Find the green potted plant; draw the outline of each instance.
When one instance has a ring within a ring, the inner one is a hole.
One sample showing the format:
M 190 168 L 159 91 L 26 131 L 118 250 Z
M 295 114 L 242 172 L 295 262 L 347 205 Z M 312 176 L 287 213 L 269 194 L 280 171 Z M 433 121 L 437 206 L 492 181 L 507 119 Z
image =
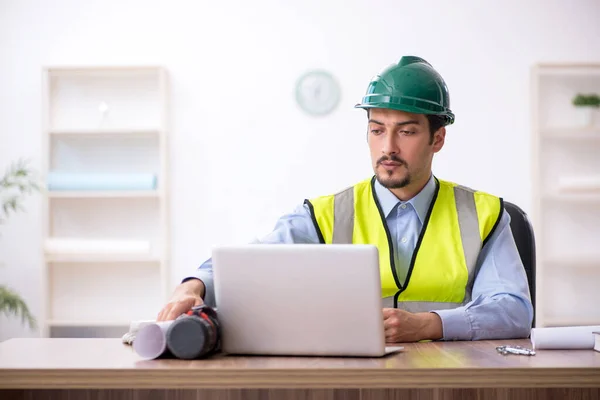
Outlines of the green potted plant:
M 573 99 L 572 102 L 580 114 L 579 125 L 586 127 L 590 127 L 596 124 L 600 121 L 600 95 L 591 93 L 591 94 L 578 93 Z
M 10 215 L 19 211 L 24 211 L 22 203 L 25 196 L 39 190 L 40 187 L 35 177 L 33 172 L 26 161 L 20 160 L 11 164 L 6 170 L 3 177 L 0 180 L 0 225 L 4 223 Z M 0 283 L 0 313 L 10 317 L 20 317 L 23 324 L 27 323 L 30 328 L 35 329 L 36 325 L 36 319 L 31 313 L 26 303 L 15 291 Z

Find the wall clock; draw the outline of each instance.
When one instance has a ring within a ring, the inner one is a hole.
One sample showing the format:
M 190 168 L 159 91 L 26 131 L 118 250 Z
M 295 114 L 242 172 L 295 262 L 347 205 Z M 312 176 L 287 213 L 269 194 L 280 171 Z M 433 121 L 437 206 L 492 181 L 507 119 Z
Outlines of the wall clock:
M 317 116 L 328 114 L 334 110 L 339 102 L 341 95 L 341 91 L 338 83 L 331 73 L 323 70 L 312 70 L 301 76 L 298 80 L 296 86 L 296 100 L 299 106 L 308 114 Z

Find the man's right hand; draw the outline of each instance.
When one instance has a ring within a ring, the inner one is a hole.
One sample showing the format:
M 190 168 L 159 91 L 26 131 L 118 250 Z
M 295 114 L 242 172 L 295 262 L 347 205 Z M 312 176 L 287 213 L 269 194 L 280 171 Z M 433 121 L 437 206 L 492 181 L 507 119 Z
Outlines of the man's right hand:
M 158 315 L 157 321 L 164 321 L 173 320 L 182 314 L 188 311 L 193 307 L 203 304 L 202 297 L 204 293 L 204 286 L 203 282 L 197 279 L 191 279 L 177 286 L 177 287 L 168 303 L 163 308 Z

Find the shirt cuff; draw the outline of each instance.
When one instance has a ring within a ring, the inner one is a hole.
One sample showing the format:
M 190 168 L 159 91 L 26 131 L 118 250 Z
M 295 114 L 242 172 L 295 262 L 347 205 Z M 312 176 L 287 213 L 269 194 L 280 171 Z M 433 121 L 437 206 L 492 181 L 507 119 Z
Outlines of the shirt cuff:
M 202 281 L 204 285 L 205 289 L 203 300 L 206 305 L 211 307 L 216 308 L 214 290 L 213 278 L 212 271 L 197 269 L 194 274 L 183 279 L 182 283 L 190 279 L 198 279 Z
M 472 339 L 472 328 L 470 319 L 467 311 L 463 308 L 457 308 L 459 309 L 440 310 L 434 311 L 440 318 L 442 322 L 443 332 L 443 340 L 449 341 L 464 340 L 468 341 Z

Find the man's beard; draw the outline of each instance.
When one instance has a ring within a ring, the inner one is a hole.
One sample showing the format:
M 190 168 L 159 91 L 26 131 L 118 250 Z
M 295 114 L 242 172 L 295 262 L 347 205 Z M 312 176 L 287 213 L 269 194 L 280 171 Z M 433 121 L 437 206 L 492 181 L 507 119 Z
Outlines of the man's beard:
M 376 178 L 381 185 L 389 189 L 396 189 L 403 188 L 411 183 L 411 177 L 408 171 L 408 166 L 406 162 L 395 155 L 389 156 L 391 157 L 385 156 L 382 157 L 377 161 L 376 168 L 384 161 L 391 161 L 399 163 L 404 166 L 407 170 L 406 176 L 399 178 L 395 179 L 390 176 L 394 173 L 392 172 L 384 171 L 380 173 L 376 173 Z
M 403 188 L 410 184 L 411 183 L 411 179 L 410 175 L 407 174 L 405 177 L 397 179 L 385 179 L 385 177 L 382 177 L 378 174 L 376 174 L 376 178 L 380 183 L 383 186 L 389 189 L 396 189 Z

